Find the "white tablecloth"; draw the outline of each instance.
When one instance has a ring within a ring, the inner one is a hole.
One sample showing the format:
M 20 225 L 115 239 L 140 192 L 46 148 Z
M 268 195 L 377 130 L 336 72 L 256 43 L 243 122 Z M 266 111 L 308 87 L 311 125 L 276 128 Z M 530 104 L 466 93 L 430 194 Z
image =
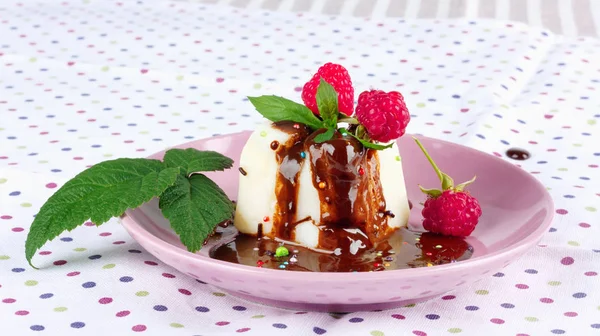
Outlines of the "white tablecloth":
M 598 290 L 600 218 L 599 128 L 600 108 L 600 43 L 593 39 L 567 39 L 516 23 L 479 20 L 438 21 L 370 20 L 243 10 L 194 3 L 157 0 L 135 1 L 24 1 L 0 4 L 0 335 L 126 335 L 137 332 L 148 335 L 376 335 L 593 335 L 600 331 L 600 294 Z M 371 87 L 403 92 L 413 116 L 408 131 L 457 142 L 501 157 L 511 147 L 523 147 L 532 153 L 531 159 L 519 163 L 549 188 L 558 209 L 553 225 L 540 244 L 519 261 L 470 287 L 424 303 L 388 311 L 339 315 L 289 311 L 262 306 L 226 295 L 217 288 L 196 281 L 159 262 L 132 240 L 116 220 L 99 227 L 83 226 L 46 245 L 34 260 L 40 271 L 29 268 L 24 257 L 24 243 L 33 215 L 62 182 L 93 163 L 117 157 L 143 157 L 167 147 L 200 138 L 253 128 L 261 118 L 244 98 L 248 95 L 278 94 L 300 101 L 300 87 L 323 62 L 338 62 L 348 67 L 358 93 Z

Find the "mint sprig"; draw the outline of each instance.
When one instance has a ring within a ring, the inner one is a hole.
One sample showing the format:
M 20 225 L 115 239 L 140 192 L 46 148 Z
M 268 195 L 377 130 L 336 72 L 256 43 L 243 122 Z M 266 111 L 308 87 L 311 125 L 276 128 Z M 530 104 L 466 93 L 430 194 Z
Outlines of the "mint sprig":
M 308 107 L 282 97 L 271 95 L 265 95 L 267 96 L 252 97 L 248 97 L 249 101 L 253 104 L 257 111 L 267 119 L 274 122 L 285 121 L 291 121 L 303 124 L 314 130 L 316 130 L 324 127 L 323 121 L 316 117 Z
M 233 204 L 216 184 L 207 182 L 196 175 L 188 177 L 191 172 L 224 170 L 231 167 L 232 160 L 216 152 L 204 152 L 193 149 L 172 149 L 166 152 L 164 162 L 157 160 L 123 158 L 99 163 L 82 172 L 67 182 L 45 202 L 37 214 L 31 226 L 25 245 L 25 252 L 28 263 L 35 268 L 31 261 L 36 252 L 47 242 L 55 238 L 65 231 L 71 231 L 89 219 L 98 226 L 115 217 L 122 215 L 127 209 L 136 208 L 156 197 L 162 198 L 166 195 L 168 203 L 160 209 L 165 213 L 173 213 L 179 203 L 174 201 L 172 187 L 183 184 L 182 180 L 196 185 L 196 194 L 200 191 L 204 193 L 200 199 L 204 202 L 201 210 L 206 211 L 205 220 L 196 223 L 200 228 L 189 229 L 179 216 L 172 216 L 170 223 L 173 228 L 182 228 L 176 230 L 188 250 L 195 252 L 201 247 L 188 239 L 189 235 L 204 240 L 212 230 L 221 221 L 215 221 L 221 218 L 226 219 L 232 215 Z M 194 182 L 202 179 L 202 183 Z
M 321 77 L 320 83 L 317 89 L 316 98 L 317 105 L 320 115 L 323 120 L 325 126 L 330 129 L 336 129 L 337 127 L 339 110 L 338 109 L 338 99 L 337 94 L 334 88 Z

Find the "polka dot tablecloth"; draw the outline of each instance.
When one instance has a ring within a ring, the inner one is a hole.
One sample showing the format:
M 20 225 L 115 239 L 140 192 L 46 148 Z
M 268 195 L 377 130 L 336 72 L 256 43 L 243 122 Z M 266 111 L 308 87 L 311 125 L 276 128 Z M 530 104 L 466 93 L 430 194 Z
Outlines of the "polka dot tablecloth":
M 598 124 L 600 117 L 600 41 L 591 38 L 568 39 L 516 23 L 493 21 L 451 21 L 343 18 L 248 10 L 184 1 L 38 1 L 20 0 L 0 3 L 0 335 L 235 335 L 481 335 L 596 335 L 600 333 L 599 253 L 600 249 L 600 154 Z M 196 281 L 159 262 L 127 235 L 116 219 L 98 228 L 89 223 L 46 244 L 33 260 L 42 270 L 32 270 L 24 259 L 24 242 L 33 216 L 46 199 L 71 176 L 95 163 L 116 157 L 142 157 L 183 142 L 253 128 L 260 119 L 245 97 L 249 95 L 278 94 L 300 101 L 300 89 L 319 65 L 330 60 L 348 67 L 358 92 L 372 87 L 403 92 L 413 117 L 408 131 L 463 144 L 517 163 L 545 184 L 556 202 L 555 222 L 538 246 L 517 262 L 474 285 L 422 303 L 388 311 L 339 314 L 288 311 L 262 306 L 229 296 L 216 287 Z M 511 147 L 526 148 L 532 155 L 527 161 L 512 161 L 503 154 Z

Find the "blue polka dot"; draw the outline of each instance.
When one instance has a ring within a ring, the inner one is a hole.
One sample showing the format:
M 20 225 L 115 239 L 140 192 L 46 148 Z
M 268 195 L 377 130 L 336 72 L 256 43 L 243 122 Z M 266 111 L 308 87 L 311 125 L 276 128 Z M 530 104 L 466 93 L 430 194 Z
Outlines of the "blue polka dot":
M 510 309 L 514 308 L 516 306 L 513 304 L 508 303 L 504 303 L 500 305 L 502 306 L 501 307 L 505 308 Z
M 466 305 L 465 310 L 471 311 L 475 311 L 479 310 L 479 307 L 475 306 L 467 306 Z
M 73 328 L 78 328 L 76 329 L 83 328 L 85 325 L 85 323 L 81 322 L 74 322 L 69 325 Z
M 155 305 L 153 308 L 154 310 L 164 312 L 162 311 L 166 311 L 169 309 L 166 306 L 162 305 Z
M 314 327 L 313 330 L 314 333 L 318 335 L 321 335 L 326 333 L 327 331 L 324 329 L 318 327 Z
M 584 298 L 588 295 L 587 294 L 582 292 L 579 292 L 572 295 L 574 296 L 572 297 L 577 298 Z
M 130 282 L 134 280 L 132 277 L 128 276 L 124 276 L 119 279 L 122 282 Z
M 14 191 L 10 193 L 9 192 L 9 196 L 17 196 L 21 194 L 21 192 L 19 191 Z
M 504 273 L 500 272 L 495 273 L 493 276 L 496 277 L 504 277 Z
M 135 254 L 143 253 L 139 250 L 133 249 L 127 251 L 131 253 L 137 253 Z
M 440 318 L 440 316 L 436 314 L 427 314 L 425 317 L 428 319 L 432 320 L 436 320 Z
M 96 260 L 101 258 L 103 256 L 99 255 L 92 255 L 87 258 L 91 260 Z
M 598 323 L 594 324 L 592 324 L 591 327 L 596 329 L 600 329 L 600 324 Z
M 273 327 L 281 329 L 286 329 L 287 327 L 287 325 L 279 323 L 276 323 L 272 325 Z
M 92 288 L 96 286 L 96 283 L 94 282 L 86 282 L 82 284 L 82 287 L 87 288 Z
M 60 149 L 63 151 L 71 151 L 71 148 L 64 148 Z
M 571 199 L 576 197 L 573 195 L 565 195 L 562 197 L 567 198 Z
M 23 272 L 26 270 L 23 268 L 14 268 L 13 267 L 12 272 L 18 273 Z
M 538 272 L 537 270 L 533 269 L 526 269 L 525 272 L 529 274 L 537 274 Z
M 63 237 L 59 239 L 64 242 L 70 242 L 74 240 L 70 237 Z
M 356 318 L 351 318 L 349 321 L 349 322 L 354 323 L 358 323 L 363 321 L 364 320 L 363 318 L 355 317 Z
M 555 228 L 551 227 L 549 230 L 549 232 L 555 232 L 558 230 Z
M 31 330 L 36 331 L 42 331 L 46 328 L 44 326 L 40 325 L 32 325 L 30 328 Z
M 239 311 L 243 311 L 247 310 L 247 308 L 242 306 L 236 306 L 232 307 L 234 310 Z
M 50 298 L 54 296 L 54 294 L 50 293 L 44 293 L 46 294 L 41 294 L 39 297 L 42 299 L 46 299 Z
M 195 307 L 195 310 L 199 312 L 209 312 L 210 310 L 209 308 L 202 306 L 199 306 Z
M 564 334 L 565 332 L 564 330 L 560 329 L 554 329 L 550 331 L 554 334 Z

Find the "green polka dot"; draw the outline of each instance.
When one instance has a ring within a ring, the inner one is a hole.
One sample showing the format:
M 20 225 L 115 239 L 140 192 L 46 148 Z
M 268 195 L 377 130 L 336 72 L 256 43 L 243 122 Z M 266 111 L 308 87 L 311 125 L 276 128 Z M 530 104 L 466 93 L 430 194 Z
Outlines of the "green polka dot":
M 20 149 L 25 149 L 28 147 L 24 146 L 18 146 L 15 148 Z
M 101 71 L 105 72 L 109 71 L 110 67 L 107 66 L 103 66 L 101 69 Z
M 539 319 L 535 317 L 525 317 L 525 320 L 531 322 L 535 322 L 539 321 Z
M 553 286 L 557 286 L 561 285 L 561 282 L 559 281 L 550 281 L 549 280 L 548 285 Z
M 404 307 L 409 308 L 415 307 L 417 305 L 413 303 L 414 304 L 409 304 L 404 306 Z
M 580 244 L 576 241 L 570 241 L 569 240 L 568 245 L 573 246 L 580 246 Z
M 36 110 L 43 110 L 44 108 L 40 106 L 36 106 L 35 109 Z
M 420 108 L 422 108 L 426 106 L 426 104 L 424 103 L 417 103 L 416 106 Z
M 114 155 L 112 154 L 104 154 L 103 157 L 111 157 Z
M 140 131 L 139 134 L 145 135 L 150 133 L 147 131 Z
M 31 58 L 30 57 L 29 62 L 31 62 L 33 63 L 37 61 L 37 58 Z
M 441 89 L 445 86 L 439 85 L 434 87 L 436 89 Z
M 568 171 L 568 169 L 566 168 L 558 168 L 558 171 Z
M 590 119 L 592 120 L 588 120 L 587 123 L 590 125 L 594 125 L 596 124 L 596 120 Z
M 459 125 L 461 123 L 458 121 L 454 121 L 449 124 L 455 125 Z
M 544 131 L 542 130 L 536 130 L 535 133 L 538 134 L 544 134 Z
M 173 112 L 172 115 L 175 116 L 181 116 L 181 113 L 177 112 Z
M 264 315 L 255 315 L 250 318 L 257 319 L 263 318 L 266 316 Z
M 375 336 L 385 336 L 385 335 L 382 331 L 376 330 L 372 331 L 371 331 L 370 335 Z
M 577 143 L 573 144 L 574 147 L 581 147 L 584 145 Z
M 149 292 L 145 291 L 139 291 L 135 293 L 135 295 L 140 297 L 144 297 L 149 295 Z
M 170 326 L 174 328 L 184 328 L 184 325 L 183 325 L 179 323 L 171 323 Z
M 214 292 L 211 294 L 215 295 L 213 296 L 222 297 L 226 296 L 226 294 L 219 292 Z
M 25 285 L 28 286 L 36 286 L 38 283 L 38 281 L 32 280 L 27 280 L 26 282 L 25 280 Z
M 81 139 L 84 140 L 89 138 L 86 136 L 79 136 L 78 139 Z
M 56 312 L 62 312 L 67 311 L 67 308 L 65 307 L 57 307 L 53 309 Z
M 74 248 L 73 251 L 78 252 L 82 252 L 87 250 L 88 249 L 81 247 L 77 247 L 79 248 Z
M 117 265 L 113 264 L 107 264 L 102 267 L 104 269 L 111 269 L 115 267 Z
M 590 206 L 586 207 L 585 206 L 585 210 L 586 210 L 590 212 L 595 212 L 598 210 L 594 207 Z
M 396 161 L 401 161 L 401 157 L 399 156 L 397 156 L 395 157 Z
M 486 128 L 491 129 L 492 127 L 492 126 L 488 124 L 486 124 L 482 125 Z
M 267 134 L 267 132 L 265 131 L 261 131 L 260 134 L 261 137 L 265 137 Z
M 55 124 L 58 126 L 63 126 L 66 124 L 62 122 L 59 122 Z
M 180 75 L 176 77 L 176 80 L 180 81 L 184 79 L 184 76 L 182 75 Z
M 259 89 L 263 86 L 259 83 L 255 83 L 253 86 L 254 89 Z
M 476 294 L 481 295 L 485 295 L 489 294 L 489 291 L 485 290 L 479 290 L 475 291 Z
M 0 260 L 9 260 L 10 258 L 10 256 L 6 255 L 0 255 Z
M 448 329 L 448 332 L 453 333 L 458 333 L 462 332 L 462 329 L 458 328 L 452 328 Z
M 0 178 L 0 184 L 3 184 L 7 182 L 7 179 L 5 178 Z
M 476 100 L 470 100 L 466 103 L 471 104 L 476 104 Z
M 23 207 L 30 207 L 33 205 L 30 203 L 24 202 L 26 203 L 21 203 L 20 206 Z

